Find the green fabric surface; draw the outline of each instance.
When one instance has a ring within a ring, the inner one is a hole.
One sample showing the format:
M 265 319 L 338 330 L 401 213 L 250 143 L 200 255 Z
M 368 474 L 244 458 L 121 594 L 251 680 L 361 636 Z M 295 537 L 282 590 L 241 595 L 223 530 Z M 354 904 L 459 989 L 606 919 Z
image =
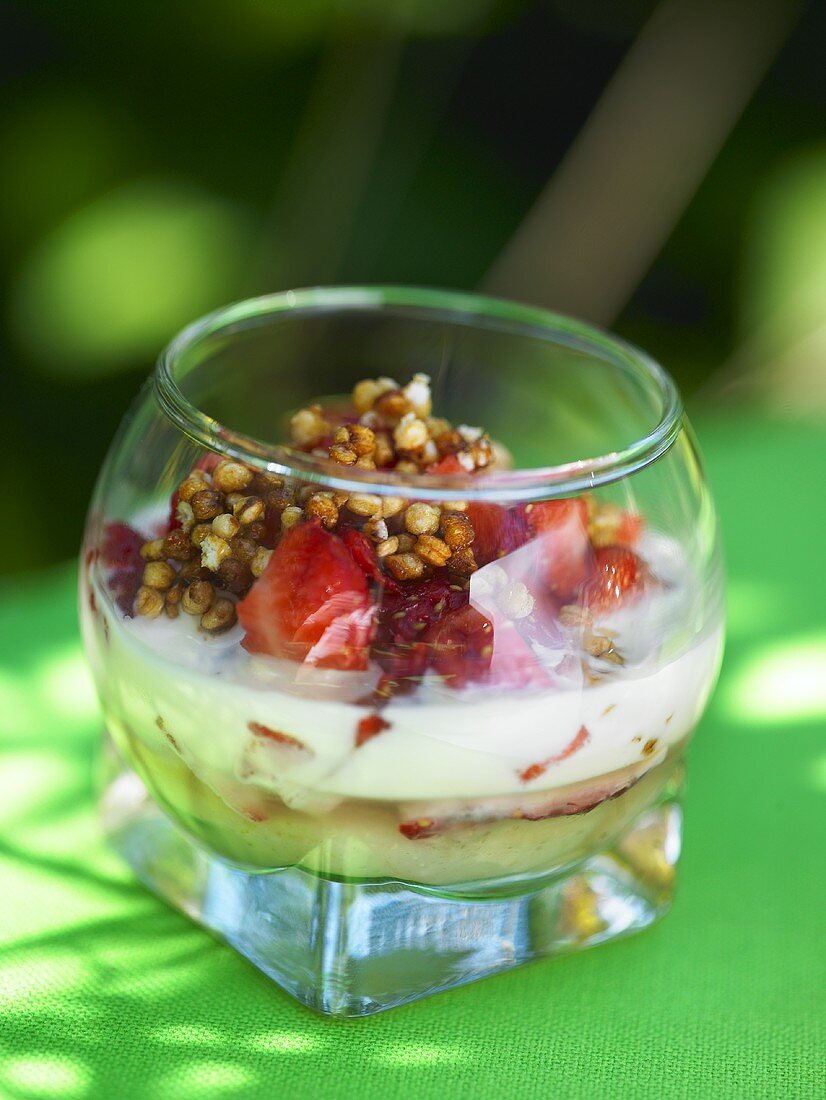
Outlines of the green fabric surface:
M 722 517 L 729 574 L 728 648 L 721 682 L 691 750 L 685 846 L 676 906 L 662 923 L 636 937 L 562 959 L 545 961 L 363 1021 L 329 1021 L 303 1009 L 236 954 L 141 889 L 100 841 L 92 802 L 98 715 L 77 635 L 73 568 L 5 584 L 0 591 L 0 998 L 0 1095 L 4 1098 L 153 1098 L 306 1096 L 375 1098 L 524 1097 L 804 1097 L 825 1095 L 823 1022 L 826 1015 L 824 835 L 826 679 L 826 597 L 823 433 L 814 428 L 749 421 L 703 421 L 698 429 Z

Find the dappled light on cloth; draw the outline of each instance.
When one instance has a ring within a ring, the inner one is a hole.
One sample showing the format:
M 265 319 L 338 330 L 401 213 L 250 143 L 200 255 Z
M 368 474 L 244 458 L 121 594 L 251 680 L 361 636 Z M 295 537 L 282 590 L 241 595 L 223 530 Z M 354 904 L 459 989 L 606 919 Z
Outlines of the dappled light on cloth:
M 821 1066 L 814 1024 L 821 1012 L 824 986 L 816 964 L 822 945 L 820 884 L 810 868 L 826 787 L 821 696 L 808 695 L 805 709 L 775 685 L 799 686 L 822 651 L 822 592 L 807 586 L 820 563 L 823 519 L 811 509 L 790 570 L 784 508 L 799 518 L 802 503 L 815 499 L 815 435 L 769 425 L 735 424 L 700 425 L 721 510 L 730 570 L 742 592 L 763 594 L 750 629 L 732 631 L 721 685 L 692 747 L 683 885 L 669 919 L 643 935 L 581 955 L 540 963 L 365 1021 L 326 1020 L 310 1014 L 229 949 L 149 895 L 102 845 L 95 816 L 93 774 L 99 723 L 78 663 L 74 568 L 0 589 L 0 1030 L 0 1095 L 16 1098 L 116 1097 L 120 1100 L 193 1100 L 208 1095 L 268 1100 L 286 1084 L 296 1097 L 322 1094 L 376 1100 L 405 1093 L 424 1100 L 480 1095 L 630 1095 L 659 1100 L 665 1079 L 679 1095 L 813 1095 Z M 752 438 L 759 437 L 766 474 L 753 492 L 779 500 L 774 512 L 758 509 L 738 473 L 750 460 Z M 767 694 L 743 698 L 747 685 Z M 760 724 L 750 714 L 762 704 Z
M 735 719 L 761 726 L 798 720 L 826 719 L 826 634 L 803 639 L 795 638 L 778 642 L 755 653 L 730 683 L 726 697 L 728 707 Z

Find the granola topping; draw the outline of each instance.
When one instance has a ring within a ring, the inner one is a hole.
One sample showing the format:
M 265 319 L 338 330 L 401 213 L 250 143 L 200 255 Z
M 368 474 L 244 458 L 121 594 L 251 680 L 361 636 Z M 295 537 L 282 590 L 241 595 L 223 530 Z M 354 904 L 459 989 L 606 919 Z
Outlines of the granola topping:
M 138 543 L 136 564 L 117 580 L 118 601 L 127 613 L 145 618 L 195 616 L 204 635 L 222 634 L 241 621 L 247 649 L 344 670 L 375 662 L 382 672 L 374 696 L 378 702 L 412 690 L 430 670 L 456 689 L 470 680 L 540 686 L 549 676 L 537 663 L 536 650 L 549 611 L 576 645 L 585 684 L 597 684 L 626 660 L 612 632 L 596 625 L 595 618 L 636 599 L 648 582 L 648 569 L 632 550 L 642 526 L 640 518 L 614 503 L 589 497 L 509 506 L 452 500 L 439 502 L 416 500 L 414 482 L 408 496 L 327 489 L 256 469 L 240 461 L 203 456 L 181 480 L 173 495 L 167 528 Z M 358 381 L 347 405 L 311 404 L 295 412 L 288 423 L 292 447 L 354 470 L 388 469 L 406 475 L 435 473 L 479 476 L 507 459 L 507 452 L 479 426 L 451 421 L 433 413 L 429 376 L 417 373 L 406 385 L 388 377 Z M 536 539 L 532 576 L 510 575 L 496 564 Z M 307 624 L 287 627 L 295 600 L 306 602 Z M 325 534 L 308 540 L 292 536 L 310 525 Z M 301 585 L 319 593 L 306 601 Z M 311 544 L 320 557 L 303 557 Z

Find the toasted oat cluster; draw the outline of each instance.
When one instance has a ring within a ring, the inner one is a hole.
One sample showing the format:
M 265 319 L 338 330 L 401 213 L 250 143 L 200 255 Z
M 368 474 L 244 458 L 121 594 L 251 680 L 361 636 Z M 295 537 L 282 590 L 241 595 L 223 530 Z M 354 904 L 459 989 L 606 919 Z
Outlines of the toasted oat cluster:
M 502 449 L 497 453 L 488 436 L 481 428 L 462 425 L 454 427 L 448 420 L 432 416 L 432 403 L 429 376 L 417 373 L 404 388 L 390 378 L 368 379 L 358 382 L 352 393 L 352 416 L 339 414 L 315 405 L 302 409 L 291 418 L 291 436 L 295 446 L 317 455 L 328 455 L 335 463 L 364 469 L 390 468 L 402 473 L 472 474 L 502 461 Z
M 478 568 L 471 545 L 476 534 L 460 500 L 443 507 L 398 496 L 380 496 L 365 492 L 337 492 L 301 487 L 233 460 L 214 460 L 208 455 L 191 470 L 174 492 L 166 534 L 140 543 L 141 576 L 129 610 L 138 616 L 176 618 L 182 612 L 198 617 L 202 630 L 216 635 L 237 622 L 236 607 L 264 571 L 281 534 L 289 528 L 313 519 L 330 532 L 356 527 L 368 538 L 381 569 L 398 582 L 429 578 L 439 568 L 460 582 Z M 291 443 L 297 448 L 356 469 L 392 469 L 404 473 L 472 473 L 494 465 L 494 450 L 488 437 L 480 428 L 454 427 L 446 420 L 432 417 L 429 377 L 419 374 L 403 388 L 391 379 L 363 380 L 353 388 L 351 410 L 333 411 L 314 404 L 295 413 L 290 422 Z
M 197 465 L 180 484 L 173 496 L 166 535 L 143 542 L 139 550 L 144 566 L 134 603 L 135 614 L 155 618 L 163 612 L 170 618 L 177 618 L 181 611 L 199 618 L 201 629 L 214 635 L 230 628 L 237 622 L 236 603 L 263 572 L 270 558 L 275 509 L 281 515 L 292 503 L 292 496 L 283 491 L 283 481 L 233 460 Z

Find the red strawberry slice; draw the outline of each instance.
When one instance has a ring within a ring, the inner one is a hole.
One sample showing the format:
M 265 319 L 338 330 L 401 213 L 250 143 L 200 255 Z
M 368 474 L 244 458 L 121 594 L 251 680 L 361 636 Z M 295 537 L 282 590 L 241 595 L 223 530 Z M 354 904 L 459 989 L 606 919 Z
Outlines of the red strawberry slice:
M 594 614 L 607 614 L 638 598 L 644 590 L 648 574 L 646 565 L 638 555 L 628 548 L 616 546 L 595 551 L 593 568 L 590 577 L 582 590 L 582 599 Z
M 522 794 L 516 797 L 508 796 L 455 801 L 403 803 L 400 808 L 403 819 L 398 830 L 409 839 L 426 839 L 455 829 L 507 819 L 531 822 L 550 818 L 588 813 L 607 800 L 617 797 L 631 788 L 651 767 L 650 762 L 643 762 L 600 777 L 548 790 Z
M 548 798 L 543 802 L 517 811 L 513 816 L 528 821 L 538 821 L 550 818 L 588 813 L 604 802 L 617 797 L 631 788 L 643 774 L 645 769 L 637 774 L 632 774 L 631 769 L 623 769 L 623 773 L 617 773 L 616 778 L 609 777 L 579 785 L 579 789 L 565 795 L 561 789 L 557 792 L 548 792 Z
M 145 541 L 142 535 L 134 529 L 126 524 L 119 522 L 113 522 L 106 525 L 102 546 L 102 556 L 107 567 L 117 569 L 132 569 L 143 566 L 140 550 Z
M 529 782 L 545 774 L 548 768 L 563 761 L 571 756 L 586 744 L 590 738 L 590 734 L 585 726 L 581 726 L 574 738 L 558 753 L 517 773 L 522 782 Z
M 357 748 L 361 746 L 391 726 L 391 723 L 384 719 L 378 714 L 371 714 L 361 719 L 357 724 L 356 739 L 355 743 Z
M 494 650 L 494 632 L 492 623 L 473 607 L 467 606 L 450 612 L 426 632 L 424 641 L 430 648 L 430 665 L 453 687 L 460 687 L 471 681 L 485 677 L 489 671 Z
M 348 552 L 340 538 L 312 522 L 298 525 L 285 532 L 273 553 L 266 569 L 237 608 L 239 620 L 247 633 L 242 644 L 250 651 L 304 661 L 316 646 L 313 662 L 328 668 L 366 667 L 368 642 L 372 627 L 372 613 L 365 577 Z
M 314 756 L 313 750 L 302 741 L 294 736 L 272 728 L 257 722 L 251 721 L 247 723 L 248 729 L 255 735 L 282 746 Z
M 529 530 L 525 509 L 522 505 L 509 508 L 496 504 L 481 502 L 469 502 L 467 509 L 467 515 L 473 526 L 475 533 L 473 548 L 475 559 L 480 567 L 511 553 L 527 543 L 529 536 Z
M 570 499 L 539 502 L 527 507 L 528 523 L 537 540 L 542 567 L 548 586 L 554 595 L 564 599 L 572 595 L 588 575 L 592 559 L 592 551 L 587 530 L 588 511 L 586 501 L 580 497 Z

